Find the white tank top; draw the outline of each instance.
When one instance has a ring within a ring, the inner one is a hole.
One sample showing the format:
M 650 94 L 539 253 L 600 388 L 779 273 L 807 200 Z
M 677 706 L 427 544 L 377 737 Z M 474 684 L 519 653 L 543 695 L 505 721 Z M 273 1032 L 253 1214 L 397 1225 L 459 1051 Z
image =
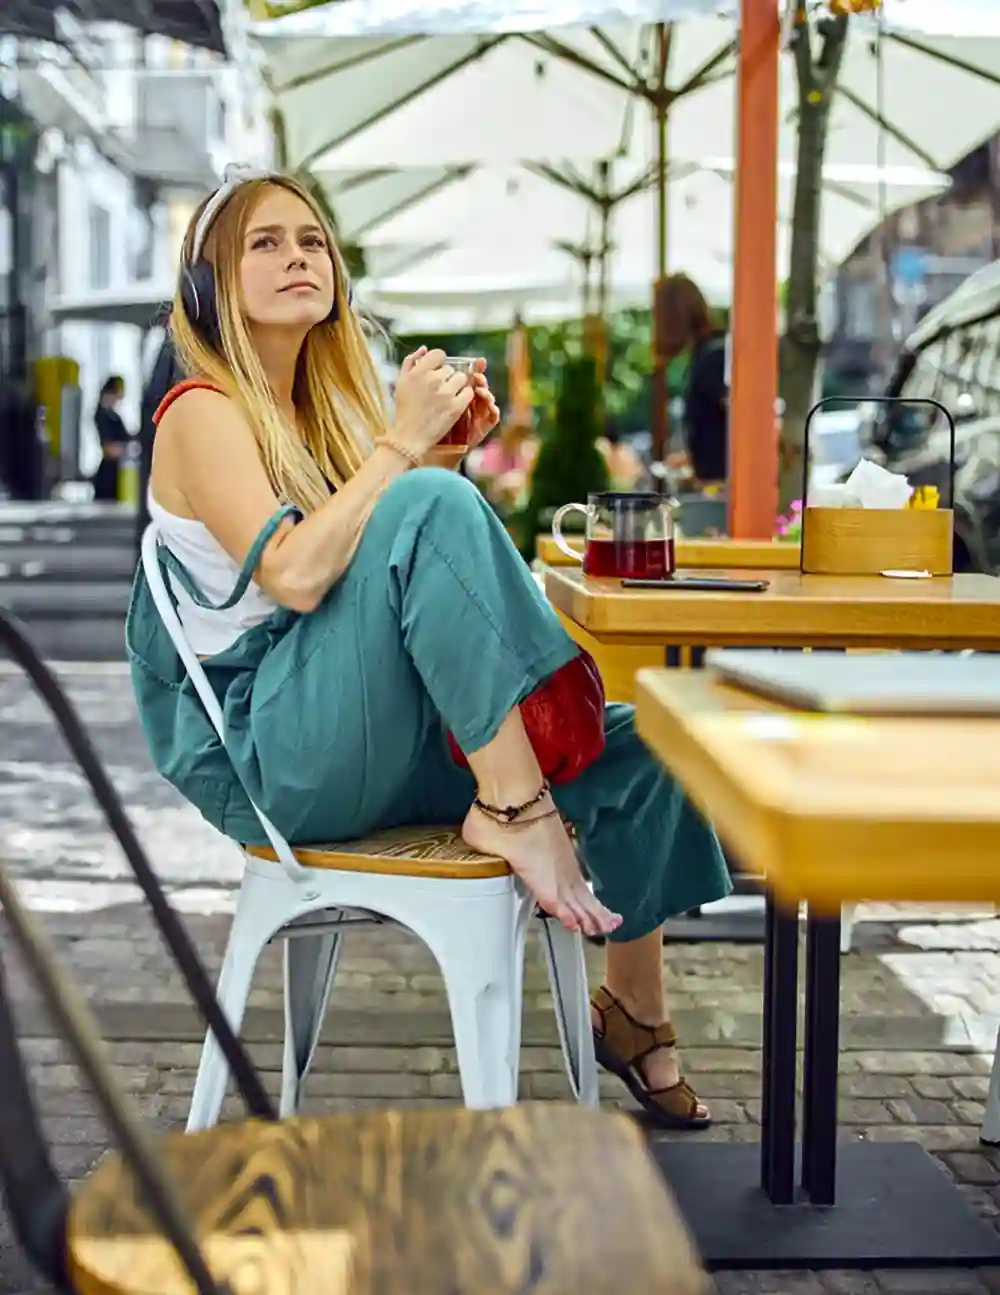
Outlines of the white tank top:
M 186 569 L 207 600 L 220 604 L 230 597 L 241 570 L 202 522 L 172 514 L 160 506 L 149 491 L 147 498 L 150 517 L 158 527 L 161 540 Z M 243 597 L 230 609 L 216 611 L 200 607 L 168 572 L 167 577 L 177 603 L 178 616 L 192 650 L 200 657 L 213 655 L 230 646 L 244 631 L 267 620 L 279 605 L 263 593 L 252 579 Z

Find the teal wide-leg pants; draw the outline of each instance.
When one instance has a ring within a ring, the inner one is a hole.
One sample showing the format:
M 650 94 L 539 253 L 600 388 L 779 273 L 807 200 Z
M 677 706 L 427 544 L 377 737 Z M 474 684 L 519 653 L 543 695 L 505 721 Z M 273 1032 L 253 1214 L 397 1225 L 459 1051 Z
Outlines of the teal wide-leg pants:
M 475 792 L 471 774 L 455 765 L 446 746 L 447 729 L 467 752 L 489 743 L 510 710 L 578 651 L 494 514 L 467 479 L 442 470 L 421 469 L 398 478 L 378 500 L 350 567 L 313 614 L 281 612 L 203 664 L 225 714 L 228 755 L 217 740 L 160 621 L 141 573 L 137 576 L 127 633 L 138 705 L 156 765 L 221 832 L 245 844 L 266 842 L 247 793 L 291 842 L 301 844 L 350 839 L 396 825 L 462 822 Z M 668 917 L 729 893 L 729 875 L 715 834 L 637 736 L 631 706 L 608 705 L 606 750 L 580 777 L 552 789 L 560 810 L 576 827 L 581 851 L 602 902 L 625 918 L 616 940 L 630 940 L 652 931 Z

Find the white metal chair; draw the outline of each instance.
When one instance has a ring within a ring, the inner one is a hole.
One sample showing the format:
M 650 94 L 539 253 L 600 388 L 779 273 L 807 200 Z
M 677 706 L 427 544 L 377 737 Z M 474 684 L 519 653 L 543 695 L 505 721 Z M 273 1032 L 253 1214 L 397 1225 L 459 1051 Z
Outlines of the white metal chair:
M 241 1027 L 255 966 L 264 947 L 276 937 L 284 940 L 285 1035 L 280 1110 L 283 1117 L 297 1113 L 321 1029 L 344 932 L 387 922 L 407 928 L 426 942 L 441 968 L 451 1013 L 465 1105 L 478 1108 L 507 1106 L 517 1102 L 525 935 L 532 916 L 540 916 L 550 982 L 568 1074 L 577 1099 L 590 1106 L 599 1103 L 583 941 L 540 913 L 505 861 L 472 853 L 455 829 L 437 827 L 388 830 L 366 840 L 293 849 L 259 808 L 253 806 L 271 846 L 245 848 L 246 865 L 216 993 L 235 1031 Z M 187 641 L 166 585 L 157 552 L 159 537 L 155 522 L 144 531 L 142 565 L 156 606 L 212 724 L 225 745 L 223 715 L 201 665 Z M 187 1127 L 190 1132 L 213 1126 L 219 1118 L 229 1075 L 222 1054 L 210 1032 L 202 1051 Z

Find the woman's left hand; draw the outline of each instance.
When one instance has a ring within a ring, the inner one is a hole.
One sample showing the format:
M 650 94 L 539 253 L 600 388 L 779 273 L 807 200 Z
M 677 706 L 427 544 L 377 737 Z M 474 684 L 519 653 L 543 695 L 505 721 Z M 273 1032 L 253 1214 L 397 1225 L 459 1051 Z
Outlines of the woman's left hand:
M 475 393 L 473 402 L 469 410 L 469 416 L 471 423 L 470 449 L 478 446 L 497 425 L 500 419 L 500 412 L 485 375 L 487 361 L 483 358 L 478 358 L 475 362 L 471 380 Z
M 470 380 L 475 390 L 474 399 L 467 412 L 470 423 L 470 438 L 467 445 L 439 444 L 431 448 L 423 459 L 423 465 L 457 470 L 469 451 L 477 447 L 497 425 L 500 419 L 500 412 L 485 376 L 486 359 L 480 358 L 475 361 L 475 366 Z

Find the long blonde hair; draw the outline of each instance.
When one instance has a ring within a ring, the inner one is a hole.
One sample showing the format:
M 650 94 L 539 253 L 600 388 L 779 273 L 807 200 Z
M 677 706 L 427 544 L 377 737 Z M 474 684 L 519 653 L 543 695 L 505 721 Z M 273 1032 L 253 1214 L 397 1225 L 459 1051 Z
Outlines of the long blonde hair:
M 327 219 L 307 191 L 291 177 L 277 175 L 244 181 L 232 193 L 212 221 L 202 255 L 213 267 L 221 350 L 210 343 L 203 328 L 188 319 L 179 284 L 173 302 L 171 326 L 178 357 L 189 375 L 202 377 L 220 388 L 241 407 L 253 430 L 267 474 L 276 493 L 309 513 L 329 498 L 329 482 L 339 487 L 359 469 L 371 439 L 387 430 L 387 416 L 383 388 L 360 318 L 349 305 L 348 276 Z M 300 426 L 292 426 L 278 404 L 256 350 L 241 307 L 240 270 L 247 224 L 264 191 L 269 187 L 284 188 L 306 202 L 327 239 L 333 266 L 339 318 L 312 326 L 298 356 L 293 395 Z M 196 227 L 211 194 L 193 215 L 183 244 L 182 265 L 189 266 Z

